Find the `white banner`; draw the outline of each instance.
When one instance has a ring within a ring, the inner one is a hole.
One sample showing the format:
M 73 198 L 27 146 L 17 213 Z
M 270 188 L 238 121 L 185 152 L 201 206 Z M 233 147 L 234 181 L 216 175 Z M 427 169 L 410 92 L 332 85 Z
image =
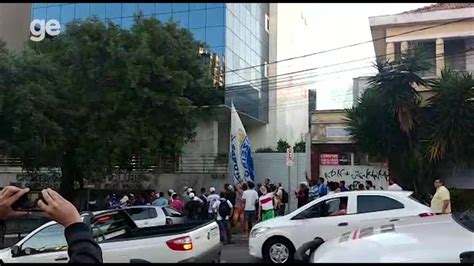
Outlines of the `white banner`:
M 254 182 L 255 180 L 253 160 L 250 143 L 244 127 L 239 116 L 237 111 L 232 102 L 231 113 L 231 119 L 230 142 L 230 156 L 231 174 L 235 183 L 250 181 Z

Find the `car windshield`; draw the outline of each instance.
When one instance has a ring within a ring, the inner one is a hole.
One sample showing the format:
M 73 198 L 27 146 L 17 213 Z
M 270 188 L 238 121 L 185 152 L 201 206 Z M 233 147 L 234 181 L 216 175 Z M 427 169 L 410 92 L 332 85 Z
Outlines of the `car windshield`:
M 462 213 L 458 212 L 459 213 L 453 213 L 452 216 L 455 221 L 471 232 L 474 232 L 474 207 L 471 207 L 471 208 Z

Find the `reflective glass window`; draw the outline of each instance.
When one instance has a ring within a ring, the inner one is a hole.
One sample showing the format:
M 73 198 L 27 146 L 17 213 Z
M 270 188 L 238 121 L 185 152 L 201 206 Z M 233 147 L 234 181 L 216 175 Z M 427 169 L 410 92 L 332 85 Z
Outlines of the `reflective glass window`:
M 60 21 L 60 6 L 55 6 L 51 7 L 48 7 L 47 10 L 47 20 L 55 19 L 59 21 Z
M 153 3 L 139 3 L 138 6 L 138 10 L 141 11 L 142 11 L 143 15 L 148 15 L 155 14 L 155 4 Z
M 223 8 L 219 8 L 217 9 L 211 9 L 206 10 L 206 26 L 209 27 L 216 26 L 220 26 L 224 25 L 224 12 L 225 12 Z
M 171 13 L 172 11 L 172 4 L 170 3 L 156 3 L 156 13 Z
M 224 27 L 217 27 L 215 28 L 207 28 L 206 31 L 206 42 L 210 47 L 215 46 L 221 46 L 225 44 L 225 41 L 224 34 L 225 36 Z
M 32 18 L 35 19 L 45 19 L 47 18 L 46 13 L 46 8 L 36 8 L 34 9 L 33 10 L 33 14 Z
M 67 5 L 63 5 L 59 8 L 61 8 L 61 24 L 66 24 L 70 22 L 74 19 L 75 11 L 75 5 L 73 4 L 65 4 Z
M 115 19 L 110 19 L 106 22 L 110 22 L 109 21 L 119 26 L 120 28 L 121 24 L 121 18 L 113 18 Z
M 88 18 L 90 14 L 89 12 L 90 4 L 88 3 L 77 3 L 75 9 L 75 18 L 79 19 L 84 20 Z
M 189 28 L 189 13 L 187 12 L 182 12 L 178 13 L 173 13 L 173 19 L 177 22 L 178 22 L 181 27 L 184 28 Z
M 106 18 L 118 18 L 122 16 L 122 14 L 121 10 L 122 6 L 121 3 L 109 3 L 107 4 L 106 5 Z
M 173 10 L 173 14 L 175 12 L 184 12 L 189 10 L 189 4 L 187 3 L 173 3 L 172 6 Z
M 207 9 L 210 9 L 224 7 L 225 5 L 225 3 L 207 3 L 206 5 Z
M 136 3 L 122 3 L 122 16 L 125 17 L 133 16 L 138 10 L 138 4 Z
M 189 12 L 189 27 L 192 28 L 200 28 L 205 27 L 206 23 L 206 11 L 204 10 L 194 10 Z
M 100 19 L 104 19 L 105 17 L 106 11 L 105 4 L 101 3 L 91 3 L 90 8 L 90 15 L 92 16 L 96 16 Z
M 134 22 L 133 17 L 129 17 L 127 18 L 123 18 L 122 21 L 122 27 L 125 29 L 130 29 L 132 26 Z
M 199 40 L 203 42 L 205 42 L 205 28 L 201 28 L 199 29 L 192 29 L 190 30 L 192 33 L 195 39 Z
M 172 17 L 171 14 L 173 13 L 167 13 L 165 14 L 158 14 L 157 16 L 158 20 L 159 20 L 164 23 L 168 22 L 171 18 Z
M 206 4 L 204 3 L 190 3 L 189 5 L 189 9 L 191 10 L 195 10 L 206 9 Z

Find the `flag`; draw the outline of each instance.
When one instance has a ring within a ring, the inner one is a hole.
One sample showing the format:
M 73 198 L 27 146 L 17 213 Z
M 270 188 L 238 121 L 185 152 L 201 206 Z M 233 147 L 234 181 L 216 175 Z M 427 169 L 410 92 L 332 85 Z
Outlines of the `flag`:
M 253 182 L 255 181 L 253 160 L 250 142 L 240 118 L 237 111 L 232 102 L 231 111 L 231 119 L 230 142 L 230 163 L 231 167 L 230 171 L 235 184 L 236 183 L 251 181 Z

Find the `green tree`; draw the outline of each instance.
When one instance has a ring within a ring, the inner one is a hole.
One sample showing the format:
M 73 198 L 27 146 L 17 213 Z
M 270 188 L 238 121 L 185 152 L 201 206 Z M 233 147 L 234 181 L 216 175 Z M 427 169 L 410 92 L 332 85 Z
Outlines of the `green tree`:
M 198 114 L 197 107 L 205 105 L 215 105 L 222 102 L 222 94 L 212 88 L 208 69 L 198 53 L 198 48 L 204 44 L 194 40 L 191 33 L 172 22 L 164 24 L 154 18 L 144 18 L 138 15 L 131 30 L 125 30 L 111 23 L 105 24 L 94 18 L 81 22 L 74 22 L 67 26 L 67 30 L 57 37 L 34 44 L 19 55 L 8 54 L 3 48 L 2 56 L 8 59 L 0 61 L 0 149 L 12 156 L 19 156 L 27 169 L 36 169 L 40 167 L 60 167 L 62 172 L 61 190 L 66 195 L 72 195 L 74 180 L 82 183 L 83 179 L 102 178 L 111 173 L 116 166 L 130 167 L 129 160 L 132 156 L 138 157 L 142 167 L 156 165 L 159 156 L 169 156 L 179 152 L 185 143 L 194 137 Z
M 432 114 L 429 120 L 427 120 L 427 125 L 430 130 L 429 140 L 427 150 L 427 155 L 430 161 L 434 162 L 438 162 L 444 159 L 458 166 L 467 163 L 471 160 L 474 153 L 474 82 L 472 73 L 464 72 L 456 72 L 448 69 L 441 72 L 440 78 L 430 82 L 430 86 L 436 93 L 429 101 L 429 109 Z
M 300 141 L 295 143 L 294 146 L 294 152 L 303 153 L 304 153 L 306 149 L 306 145 L 304 140 L 302 140 Z

